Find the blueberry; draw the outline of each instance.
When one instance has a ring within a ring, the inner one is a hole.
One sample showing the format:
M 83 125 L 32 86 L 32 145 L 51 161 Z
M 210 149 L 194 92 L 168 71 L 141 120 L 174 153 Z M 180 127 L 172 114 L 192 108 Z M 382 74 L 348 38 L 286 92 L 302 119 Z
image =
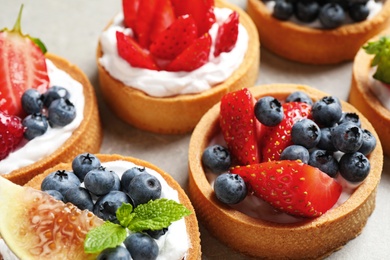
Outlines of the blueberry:
M 280 159 L 283 160 L 300 160 L 304 163 L 307 164 L 309 160 L 309 153 L 308 149 L 303 146 L 299 145 L 290 145 L 283 150 L 280 156 Z
M 104 220 L 107 220 L 115 223 L 119 223 L 116 216 L 116 212 L 119 207 L 124 203 L 132 204 L 130 199 L 124 192 L 118 191 L 110 191 L 109 193 L 103 196 L 99 197 L 99 199 L 98 199 L 93 207 L 93 213 Z
M 310 154 L 310 158 L 308 164 L 319 169 L 328 175 L 333 178 L 337 175 L 339 167 L 338 162 L 334 156 L 333 157 L 333 152 L 318 149 L 313 151 Z
M 60 98 L 53 101 L 48 109 L 48 118 L 49 122 L 52 127 L 62 127 L 67 125 L 73 121 L 75 119 L 76 115 L 76 110 L 73 104 L 67 99 Z
M 145 167 L 139 168 L 141 167 L 132 167 L 124 172 L 122 175 L 121 180 L 121 185 L 124 191 L 127 192 L 129 188 L 129 185 L 131 181 L 135 176 L 143 173 L 146 172 Z
M 358 151 L 366 156 L 370 154 L 374 149 L 376 146 L 376 139 L 369 130 L 365 129 L 362 130 L 363 134 L 363 141 L 362 145 L 359 149 Z
M 70 95 L 68 91 L 64 87 L 58 86 L 52 86 L 44 93 L 43 93 L 42 97 L 44 105 L 48 108 L 52 102 L 54 100 L 62 98 L 65 99 L 69 99 Z
M 247 188 L 245 183 L 243 179 L 239 175 L 230 173 L 225 173 L 220 175 L 215 179 L 214 186 L 214 191 L 217 199 L 226 204 L 236 204 L 242 201 L 246 197 L 247 193 Z
M 35 113 L 27 116 L 23 119 L 22 124 L 25 127 L 24 136 L 27 140 L 31 140 L 35 138 L 43 135 L 47 130 L 49 125 L 45 116 L 39 113 Z
M 301 145 L 309 149 L 315 147 L 319 141 L 321 136 L 321 132 L 320 129 L 317 124 L 313 121 L 309 119 L 304 118 L 294 123 L 291 130 L 291 138 L 293 143 L 297 145 Z
M 59 191 L 55 190 L 45 190 L 45 192 L 52 196 L 54 198 L 61 201 L 64 201 L 64 197 Z
M 160 198 L 161 194 L 161 189 L 162 189 L 160 181 L 154 176 L 150 174 L 145 172 L 145 173 L 135 176 L 131 182 L 130 182 L 127 194 L 132 200 L 135 207 L 141 204 L 149 202 L 150 200 L 154 200 Z
M 345 20 L 345 12 L 342 7 L 338 4 L 332 3 L 328 3 L 321 7 L 319 15 L 319 19 L 321 23 L 325 29 L 333 29 L 342 25 Z
M 62 170 L 58 170 L 58 171 L 53 172 L 46 176 L 42 182 L 41 186 L 41 190 L 43 191 L 50 190 L 56 190 L 58 191 L 64 196 L 67 190 L 71 188 L 76 186 L 77 188 L 80 184 L 79 180 L 75 174 L 69 171 Z
M 320 8 L 319 4 L 315 1 L 307 1 L 301 2 L 303 1 L 299 1 L 296 5 L 295 12 L 297 19 L 305 23 L 309 23 L 314 21 L 318 17 L 320 9 Z
M 99 168 L 93 169 L 86 174 L 84 180 L 84 184 L 87 189 L 92 193 L 95 195 L 99 196 L 104 195 L 111 191 L 113 188 L 115 184 L 115 179 L 113 173 L 105 168 L 105 167 L 100 166 Z
M 276 18 L 280 20 L 288 20 L 292 16 L 294 12 L 293 5 L 291 2 L 284 0 L 277 0 L 275 3 L 272 15 Z
M 314 104 L 313 103 L 312 99 L 304 92 L 300 91 L 294 91 L 296 92 L 292 92 L 286 99 L 286 102 L 301 102 L 306 103 L 310 105 Z
M 168 230 L 168 228 L 162 228 L 164 229 L 156 230 L 145 230 L 144 232 L 148 234 L 151 237 L 155 239 L 159 239 L 161 236 L 165 235 Z
M 333 128 L 329 127 L 319 129 L 321 130 L 321 135 L 320 140 L 317 145 L 317 148 L 324 150 L 330 151 L 334 151 L 338 150 L 334 147 L 332 140 L 332 134 Z
M 331 96 L 327 96 L 315 102 L 312 107 L 311 114 L 315 122 L 322 127 L 329 126 L 327 127 L 333 126 L 337 123 L 338 123 L 342 115 L 342 108 L 340 104 L 340 101 L 336 98 Z
M 74 187 L 70 188 L 65 192 L 64 199 L 65 202 L 69 202 L 78 207 L 79 209 L 84 210 L 86 209 L 92 212 L 93 210 L 94 203 L 93 203 L 91 195 L 88 191 L 88 190 L 82 187 Z
M 149 236 L 149 235 L 141 233 L 134 233 L 132 234 L 131 234 L 125 239 L 124 244 L 129 252 L 130 252 L 131 257 L 135 260 L 152 260 L 156 259 L 159 253 L 159 249 L 157 244 L 154 239 Z
M 114 181 L 114 185 L 112 189 L 113 190 L 121 191 L 122 189 L 121 185 L 121 181 L 119 177 L 115 172 L 111 171 L 112 175 L 113 174 L 115 182 Z
M 109 248 L 105 249 L 98 255 L 97 260 L 130 260 L 132 259 L 130 253 L 125 247 L 121 246 L 117 246 L 116 248 Z
M 336 149 L 345 153 L 350 153 L 358 151 L 362 145 L 363 141 L 363 133 L 360 127 L 359 127 L 353 123 L 347 122 L 336 126 L 332 132 L 332 142 Z
M 355 124 L 360 127 L 361 127 L 361 122 L 358 114 L 351 112 L 343 112 L 339 122 L 337 123 L 340 124 L 347 122 L 350 122 Z
M 368 8 L 365 4 L 355 3 L 351 5 L 349 9 L 349 15 L 353 21 L 358 22 L 366 20 L 370 12 Z
M 72 163 L 72 167 L 73 171 L 80 180 L 80 181 L 84 181 L 85 175 L 90 171 L 93 169 L 97 169 L 101 166 L 101 162 L 100 161 L 95 155 L 88 153 L 83 153 L 78 155 L 73 159 Z
M 22 107 L 24 111 L 28 114 L 40 113 L 43 107 L 43 102 L 41 98 L 41 94 L 35 89 L 28 89 L 22 94 L 21 101 Z
M 230 168 L 231 164 L 231 159 L 229 151 L 227 148 L 220 145 L 214 145 L 206 148 L 203 153 L 201 158 L 203 166 L 211 171 L 211 172 L 216 173 L 220 173 L 225 172 Z
M 353 183 L 357 183 L 361 182 L 368 176 L 370 169 L 370 163 L 368 159 L 361 153 L 360 152 L 356 152 L 354 153 L 347 153 L 342 156 L 339 162 L 340 168 L 340 173 L 343 178 L 348 181 Z
M 283 109 L 281 103 L 275 98 L 270 96 L 266 96 L 261 98 L 256 102 L 254 109 L 254 113 L 258 121 L 267 126 L 275 126 L 279 124 L 282 120 L 284 116 Z

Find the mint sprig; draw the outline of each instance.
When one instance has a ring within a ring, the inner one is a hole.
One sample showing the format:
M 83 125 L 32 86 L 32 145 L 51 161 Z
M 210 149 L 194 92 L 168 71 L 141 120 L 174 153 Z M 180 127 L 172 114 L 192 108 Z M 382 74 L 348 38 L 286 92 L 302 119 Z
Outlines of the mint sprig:
M 366 53 L 375 55 L 373 60 L 371 66 L 377 66 L 376 73 L 372 76 L 376 79 L 385 83 L 390 84 L 390 37 L 382 36 L 379 40 L 368 43 L 362 47 L 366 52 Z
M 116 213 L 116 216 L 120 224 L 116 224 L 108 221 L 102 225 L 93 229 L 88 232 L 84 244 L 84 251 L 87 253 L 97 253 L 107 248 L 114 248 L 123 243 L 127 236 L 127 229 L 133 232 L 141 232 L 147 230 L 158 230 L 169 227 L 171 223 L 191 214 L 191 211 L 176 201 L 165 199 L 159 199 L 155 200 L 152 200 L 145 204 L 141 204 L 134 209 L 131 204 L 123 203 Z

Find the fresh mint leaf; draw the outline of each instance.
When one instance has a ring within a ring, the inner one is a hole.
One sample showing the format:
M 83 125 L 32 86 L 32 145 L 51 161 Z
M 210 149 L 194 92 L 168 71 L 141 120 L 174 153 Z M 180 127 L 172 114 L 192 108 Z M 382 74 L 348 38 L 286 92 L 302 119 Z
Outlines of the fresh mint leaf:
M 372 76 L 376 79 L 385 83 L 390 84 L 390 37 L 383 36 L 379 40 L 368 43 L 362 47 L 366 52 L 366 53 L 375 55 L 372 62 L 371 66 L 377 66 L 376 73 Z
M 117 209 L 116 216 L 120 223 L 123 227 L 127 227 L 130 223 L 132 220 L 134 216 L 133 211 L 133 207 L 132 205 L 127 203 L 124 203 Z
M 84 242 L 84 251 L 87 253 L 97 253 L 107 248 L 114 248 L 119 245 L 124 241 L 127 236 L 127 232 L 125 228 L 120 225 L 107 221 L 104 224 L 91 230 L 87 233 L 86 238 Z

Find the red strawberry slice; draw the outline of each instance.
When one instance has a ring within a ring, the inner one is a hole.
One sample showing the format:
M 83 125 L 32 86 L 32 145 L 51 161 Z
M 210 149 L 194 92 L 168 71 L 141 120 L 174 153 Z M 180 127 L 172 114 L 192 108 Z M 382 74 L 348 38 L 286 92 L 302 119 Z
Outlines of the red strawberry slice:
M 151 32 L 150 39 L 150 43 L 156 40 L 162 32 L 166 30 L 175 20 L 176 18 L 174 12 L 173 7 L 170 0 L 157 0 L 156 4 L 156 8 L 155 15 Z
M 122 7 L 124 18 L 124 23 L 126 27 L 131 28 L 135 28 L 135 24 L 136 22 L 138 9 L 140 2 L 140 0 L 122 0 Z
M 232 173 L 239 174 L 254 192 L 255 196 L 262 198 L 276 208 L 282 211 L 296 216 L 311 217 L 316 217 L 323 214 L 334 206 L 340 196 L 342 189 L 341 185 L 332 178 L 318 169 L 309 165 L 296 161 L 286 161 L 272 161 L 245 166 L 237 167 L 231 170 Z
M 230 14 L 228 18 L 218 29 L 215 46 L 214 55 L 216 57 L 220 55 L 220 53 L 225 52 L 230 52 L 234 47 L 236 43 L 238 35 L 239 16 L 237 12 L 235 11 Z
M 13 151 L 23 139 L 24 128 L 20 118 L 16 116 L 10 116 L 0 111 L 0 160 L 1 160 L 7 157 L 9 153 Z
M 154 17 L 155 17 L 155 13 L 157 0 L 142 0 L 139 4 L 136 21 L 135 26 L 135 37 L 138 41 L 139 45 L 143 48 L 148 48 L 150 41 L 150 36 L 152 29 Z
M 143 49 L 137 44 L 132 37 L 124 34 L 124 33 L 117 31 L 116 34 L 118 54 L 132 66 L 142 68 L 153 70 L 157 70 L 158 69 L 155 63 L 149 53 Z
M 194 19 L 189 15 L 183 15 L 173 22 L 170 27 L 169 27 L 159 35 L 157 39 L 151 44 L 150 48 L 150 52 L 157 57 L 163 59 L 172 59 L 174 58 L 190 45 L 192 44 L 197 37 L 197 30 Z
M 248 89 L 244 88 L 244 89 L 229 93 L 223 96 L 221 100 L 220 111 L 220 116 L 219 120 L 223 135 L 232 157 L 237 161 L 238 165 L 244 165 L 258 163 L 259 161 L 258 140 L 257 136 L 260 129 L 260 123 L 256 119 L 254 113 L 254 107 L 256 100 Z
M 22 5 L 17 20 L 12 30 L 5 29 L 0 32 L 0 110 L 10 115 L 24 116 L 24 113 L 21 104 L 21 96 L 28 88 L 35 88 L 42 94 L 49 87 L 49 81 L 44 53 L 46 50 L 43 45 L 38 39 L 34 39 L 26 35 L 22 34 L 20 25 L 22 10 Z
M 264 135 L 262 138 L 262 142 L 263 144 L 261 153 L 262 157 L 261 161 L 264 162 L 268 161 L 279 160 L 281 152 L 288 146 L 292 144 L 291 137 L 291 129 L 294 123 L 298 120 L 302 118 L 306 118 L 310 115 L 311 106 L 305 103 L 301 102 L 291 102 L 282 104 L 284 112 L 284 117 L 281 123 L 276 126 L 272 127 L 264 127 Z
M 179 55 L 170 63 L 169 63 L 165 69 L 168 71 L 191 71 L 196 69 L 208 62 L 209 55 L 211 46 L 211 38 L 209 34 L 204 34 L 203 36 L 198 38 Z

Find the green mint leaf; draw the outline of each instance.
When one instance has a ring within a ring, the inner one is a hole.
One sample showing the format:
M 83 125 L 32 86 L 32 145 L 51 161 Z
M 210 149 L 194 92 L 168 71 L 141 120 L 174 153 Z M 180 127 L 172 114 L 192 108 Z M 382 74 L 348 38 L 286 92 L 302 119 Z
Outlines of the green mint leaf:
M 114 248 L 119 245 L 124 241 L 127 236 L 127 232 L 125 228 L 117 224 L 107 221 L 104 224 L 91 230 L 87 233 L 86 238 L 84 242 L 84 251 L 87 253 L 97 253 L 107 248 Z
M 130 223 L 134 216 L 134 213 L 132 213 L 133 209 L 133 207 L 132 205 L 127 203 L 123 203 L 117 210 L 116 215 L 117 218 L 120 223 L 123 227 L 127 227 Z
M 156 200 L 152 200 L 145 204 L 141 204 L 134 209 L 134 216 L 127 228 L 134 232 L 138 232 L 146 230 L 159 230 L 168 227 L 171 223 L 191 214 L 191 211 L 184 207 L 185 206 L 172 200 L 164 199 L 158 199 Z
M 382 36 L 378 41 L 370 42 L 363 46 L 363 48 L 366 52 L 366 53 L 375 55 L 372 62 L 371 66 L 377 66 L 377 70 L 373 76 L 376 79 L 385 83 L 390 84 L 390 37 L 386 37 Z

